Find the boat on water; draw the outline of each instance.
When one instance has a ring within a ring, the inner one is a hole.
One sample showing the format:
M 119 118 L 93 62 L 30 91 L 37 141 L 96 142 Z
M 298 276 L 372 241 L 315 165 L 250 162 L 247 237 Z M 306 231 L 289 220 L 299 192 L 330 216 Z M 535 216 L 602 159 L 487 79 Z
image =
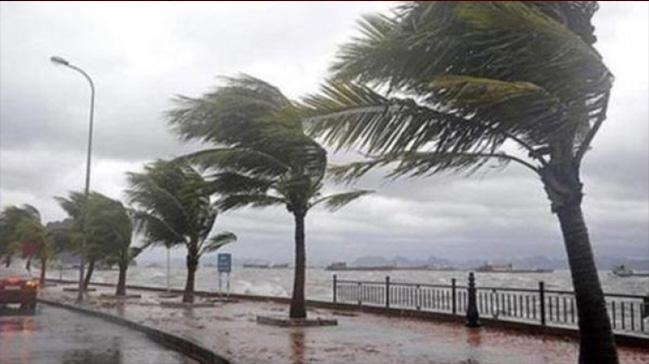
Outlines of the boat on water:
M 269 269 L 282 269 L 289 268 L 289 263 L 273 264 L 272 265 L 265 263 L 246 263 L 242 265 L 245 268 Z
M 619 277 L 630 277 L 634 275 L 634 271 L 624 265 L 620 265 L 613 268 L 612 272 L 613 274 Z
M 475 269 L 476 272 L 497 273 L 551 273 L 555 270 L 549 269 L 544 269 L 540 268 L 532 269 L 517 269 L 513 268 L 512 263 L 506 264 L 484 264 L 480 266 Z
M 612 272 L 615 276 L 622 277 L 649 277 L 649 273 L 637 273 L 628 267 L 623 264 L 622 265 L 616 266 L 612 271 Z

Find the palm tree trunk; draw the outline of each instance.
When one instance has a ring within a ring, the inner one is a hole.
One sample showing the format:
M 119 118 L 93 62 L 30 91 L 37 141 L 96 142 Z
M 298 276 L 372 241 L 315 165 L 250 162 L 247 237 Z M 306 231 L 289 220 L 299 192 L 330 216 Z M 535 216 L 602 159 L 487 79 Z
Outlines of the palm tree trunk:
M 563 235 L 572 277 L 572 281 L 575 292 L 578 314 L 578 322 L 580 337 L 580 345 L 579 364 L 585 364 L 595 363 L 602 364 L 617 364 L 618 360 L 615 342 L 605 304 L 604 296 L 599 279 L 592 251 L 588 233 L 583 216 L 580 204 L 558 208 L 557 213 Z
M 305 249 L 305 214 L 300 212 L 294 212 L 295 226 L 295 257 L 294 278 L 294 282 L 289 314 L 290 318 L 306 318 L 306 309 L 304 289 L 305 289 L 305 262 L 306 258 Z
M 40 280 L 40 285 L 42 286 L 45 284 L 46 272 L 47 258 L 45 257 L 41 257 L 41 261 Z
M 553 154 L 551 163 L 541 171 L 541 175 L 545 189 L 552 204 L 552 211 L 556 213 L 561 227 L 568 258 L 577 306 L 580 341 L 579 364 L 586 364 L 594 363 L 603 364 L 618 364 L 618 359 L 614 337 L 606 308 L 604 295 L 601 287 L 588 233 L 581 208 L 582 198 L 582 184 L 579 177 L 579 167 L 573 162 L 564 162 L 570 159 L 572 152 L 572 144 L 563 145 L 559 144 Z
M 118 281 L 115 294 L 118 296 L 125 296 L 126 294 L 126 276 L 128 265 L 129 264 L 120 264 L 119 267 L 119 274 Z
M 95 264 L 95 260 L 90 260 L 88 264 L 88 268 L 86 274 L 83 284 L 83 290 L 86 291 L 91 280 L 91 277 L 93 273 Z
M 198 264 L 198 252 L 196 251 L 195 244 L 191 244 L 191 245 L 188 251 L 187 260 L 187 277 L 185 289 L 184 288 L 183 302 L 188 303 L 193 303 L 194 301 L 195 272 L 196 272 Z

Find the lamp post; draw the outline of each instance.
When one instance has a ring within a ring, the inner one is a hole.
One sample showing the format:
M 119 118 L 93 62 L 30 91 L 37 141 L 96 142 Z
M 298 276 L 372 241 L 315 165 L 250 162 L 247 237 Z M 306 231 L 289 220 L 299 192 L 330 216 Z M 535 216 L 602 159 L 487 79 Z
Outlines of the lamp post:
M 83 285 L 85 260 L 84 257 L 84 250 L 86 243 L 85 224 L 86 216 L 85 216 L 90 184 L 91 161 L 93 126 L 94 114 L 95 90 L 94 84 L 90 76 L 85 71 L 60 57 L 54 56 L 49 59 L 54 63 L 54 64 L 64 66 L 76 71 L 83 75 L 89 83 L 91 92 L 90 99 L 89 125 L 87 149 L 86 169 L 84 195 L 84 204 L 81 218 L 83 238 L 82 239 L 82 247 L 80 256 L 79 279 L 79 283 L 77 299 L 77 303 L 82 302 L 84 289 Z

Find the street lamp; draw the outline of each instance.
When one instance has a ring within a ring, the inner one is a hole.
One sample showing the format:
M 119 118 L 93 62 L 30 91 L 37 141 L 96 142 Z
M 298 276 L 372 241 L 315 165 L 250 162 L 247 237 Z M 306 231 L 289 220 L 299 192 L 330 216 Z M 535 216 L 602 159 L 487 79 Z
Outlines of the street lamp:
M 84 196 L 84 205 L 82 213 L 82 234 L 83 232 L 82 247 L 80 256 L 79 279 L 79 283 L 77 301 L 79 304 L 83 299 L 83 289 L 84 267 L 85 264 L 83 251 L 86 245 L 85 222 L 86 218 L 85 213 L 89 192 L 90 183 L 91 163 L 92 141 L 94 112 L 95 90 L 94 84 L 90 76 L 85 71 L 78 67 L 71 64 L 66 60 L 58 56 L 54 56 L 49 59 L 56 65 L 59 65 L 67 67 L 80 73 L 86 78 L 89 83 L 91 91 L 90 100 L 89 126 L 87 150 L 86 170 Z

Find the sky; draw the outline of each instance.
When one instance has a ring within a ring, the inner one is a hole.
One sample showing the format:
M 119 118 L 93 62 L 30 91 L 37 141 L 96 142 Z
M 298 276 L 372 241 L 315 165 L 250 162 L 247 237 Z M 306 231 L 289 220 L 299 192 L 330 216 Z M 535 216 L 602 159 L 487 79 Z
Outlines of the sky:
M 126 171 L 140 171 L 145 163 L 161 158 L 171 158 L 198 147 L 180 143 L 165 125 L 164 113 L 171 108 L 173 95 L 198 96 L 219 84 L 219 76 L 246 73 L 268 81 L 294 99 L 318 91 L 339 46 L 358 33 L 357 20 L 364 14 L 389 11 L 393 3 L 354 2 L 336 3 L 5 3 L 0 3 L 0 208 L 26 202 L 39 208 L 45 222 L 67 217 L 52 197 L 83 189 L 89 100 L 88 83 L 77 73 L 48 61 L 55 54 L 88 71 L 97 88 L 91 189 L 125 201 Z M 323 262 L 373 255 L 425 258 L 433 256 L 455 259 L 492 259 L 542 255 L 560 258 L 566 257 L 557 221 L 536 175 L 513 164 L 502 171 L 487 171 L 468 177 L 450 175 L 386 182 L 380 170 L 359 181 L 356 186 L 377 191 L 335 213 L 313 209 L 307 218 L 307 259 Z M 604 2 L 595 17 L 597 48 L 616 77 L 607 117 L 581 167 L 585 195 L 583 208 L 596 255 L 649 258 L 649 3 Z M 220 215 L 213 231 L 228 230 L 236 233 L 240 240 L 224 249 L 237 257 L 261 258 L 276 262 L 290 261 L 293 253 L 293 220 L 284 208 L 258 210 L 246 209 Z M 144 253 L 143 260 L 155 260 L 163 257 L 161 248 Z M 349 159 L 350 155 L 329 152 L 333 162 Z M 327 185 L 328 190 L 335 191 L 350 187 Z M 173 255 L 181 258 L 183 249 L 175 249 Z

